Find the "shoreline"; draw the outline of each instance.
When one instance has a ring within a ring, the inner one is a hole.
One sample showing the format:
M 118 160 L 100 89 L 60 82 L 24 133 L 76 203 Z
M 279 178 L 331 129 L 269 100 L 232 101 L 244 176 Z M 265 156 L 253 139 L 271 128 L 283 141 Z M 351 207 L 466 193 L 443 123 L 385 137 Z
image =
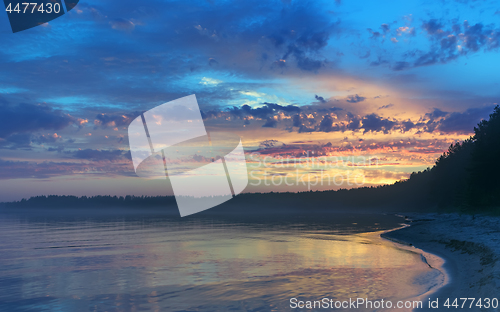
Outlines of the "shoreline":
M 446 309 L 442 304 L 450 297 L 450 305 L 455 298 L 499 298 L 500 280 L 500 255 L 500 217 L 477 216 L 473 219 L 471 215 L 425 213 L 404 214 L 409 217 L 410 223 L 400 228 L 382 233 L 381 237 L 401 245 L 400 248 L 409 248 L 424 255 L 423 262 L 428 261 L 428 265 L 443 271 L 446 280 L 436 289 L 432 289 L 419 297 L 424 302 L 424 308 L 415 311 L 438 311 Z M 500 311 L 500 307 L 496 308 L 481 309 L 475 306 L 469 309 L 470 299 L 463 310 L 472 311 Z M 426 305 L 429 298 L 433 301 L 439 299 L 439 309 L 429 309 Z M 443 263 L 439 263 L 439 259 L 433 259 L 432 255 L 436 256 L 443 260 Z M 459 305 L 463 302 L 459 300 Z

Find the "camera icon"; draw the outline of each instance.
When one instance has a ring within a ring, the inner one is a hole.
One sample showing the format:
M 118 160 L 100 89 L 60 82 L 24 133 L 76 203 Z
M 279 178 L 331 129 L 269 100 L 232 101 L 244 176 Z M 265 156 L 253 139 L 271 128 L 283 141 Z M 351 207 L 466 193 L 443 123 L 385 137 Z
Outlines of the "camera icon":
M 157 178 L 164 179 L 169 178 L 178 207 L 181 216 L 187 216 L 213 207 L 230 199 L 243 191 L 248 183 L 248 175 L 243 146 L 240 138 L 229 132 L 207 132 L 201 114 L 195 95 L 190 95 L 158 106 L 145 112 L 132 121 L 128 128 L 129 143 L 134 169 L 138 176 L 148 178 Z

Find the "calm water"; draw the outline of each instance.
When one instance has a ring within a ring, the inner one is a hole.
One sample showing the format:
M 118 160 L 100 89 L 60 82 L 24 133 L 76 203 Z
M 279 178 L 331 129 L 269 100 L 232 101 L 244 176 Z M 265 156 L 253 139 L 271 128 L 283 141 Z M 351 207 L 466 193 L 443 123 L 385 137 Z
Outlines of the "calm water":
M 298 214 L 283 214 L 221 217 L 208 215 L 186 218 L 155 213 L 146 214 L 113 212 L 103 214 L 83 213 L 72 215 L 44 211 L 37 213 L 0 213 L 0 311 L 289 311 L 290 298 L 295 297 L 304 300 L 318 300 L 322 298 L 341 299 L 364 297 L 375 300 L 382 298 L 396 300 L 407 299 L 423 293 L 435 284 L 436 271 L 424 264 L 418 254 L 396 248 L 393 243 L 379 239 L 380 231 L 397 227 L 403 220 L 394 216 L 332 213 L 309 216 Z

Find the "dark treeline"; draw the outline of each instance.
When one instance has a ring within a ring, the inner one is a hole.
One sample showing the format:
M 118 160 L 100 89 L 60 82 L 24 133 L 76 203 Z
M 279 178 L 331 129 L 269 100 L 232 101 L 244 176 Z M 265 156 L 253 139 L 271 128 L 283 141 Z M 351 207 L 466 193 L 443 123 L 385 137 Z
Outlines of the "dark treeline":
M 362 210 L 404 211 L 414 210 L 417 206 L 415 201 L 410 205 L 404 204 L 408 200 L 403 193 L 394 191 L 404 185 L 397 185 L 373 187 L 367 187 L 349 190 L 343 189 L 336 191 L 316 191 L 293 193 L 288 192 L 252 193 L 244 193 L 210 210 L 212 212 L 228 212 L 232 211 L 239 212 L 244 211 L 249 212 L 256 211 L 301 210 L 326 210 L 330 209 L 345 210 L 357 209 Z M 177 211 L 175 196 L 156 196 L 152 197 L 144 196 L 95 196 L 91 197 L 63 196 L 49 195 L 51 196 L 37 196 L 19 201 L 1 204 L 6 208 L 47 208 L 56 209 L 61 208 L 65 209 L 78 208 L 135 208 L 139 209 L 150 208 L 164 208 L 168 210 Z
M 348 190 L 303 192 L 295 193 L 252 193 L 240 194 L 235 198 L 215 208 L 215 211 L 242 210 L 248 211 L 278 209 L 320 210 L 325 209 L 375 209 L 385 211 L 409 211 L 422 210 L 433 211 L 447 209 L 458 209 L 465 212 L 477 212 L 488 209 L 497 209 L 500 205 L 500 166 L 498 162 L 500 158 L 500 107 L 496 106 L 489 119 L 481 121 L 474 129 L 474 135 L 465 141 L 452 144 L 444 154 L 438 158 L 434 166 L 423 171 L 412 173 L 409 179 L 392 184 L 375 187 L 364 187 Z M 92 207 L 127 207 L 131 208 L 160 207 L 176 209 L 175 197 L 171 196 L 127 196 L 123 197 L 111 196 L 78 197 L 74 196 L 39 196 L 13 203 L 5 203 L 4 206 L 13 208 L 24 207 L 47 207 L 51 208 Z
M 493 113 L 489 115 L 489 120 L 483 120 L 474 129 L 474 135 L 464 141 L 452 144 L 446 152 L 437 159 L 433 167 L 417 173 L 413 173 L 408 180 L 398 182 L 390 187 L 393 192 L 401 191 L 409 196 L 408 201 L 414 200 L 418 203 L 434 206 L 439 209 L 447 209 L 452 208 L 468 212 L 477 212 L 487 210 L 498 210 L 500 203 L 500 165 L 498 161 L 500 157 L 500 107 L 496 106 Z M 393 187 L 398 185 L 403 186 L 399 191 Z
M 7 203 L 3 203 L 4 206 L 9 208 L 24 207 L 61 208 L 85 208 L 94 207 L 98 208 L 103 207 L 124 207 L 129 208 L 152 207 L 160 207 L 171 206 L 176 208 L 175 198 L 172 196 L 132 196 L 128 195 L 124 197 L 122 196 L 84 196 L 80 197 L 74 196 L 64 196 L 50 195 L 48 196 L 36 196 L 16 202 Z
M 455 207 L 465 211 L 478 211 L 500 207 L 500 165 L 498 161 L 500 157 L 500 107 L 496 106 L 493 113 L 489 115 L 489 120 L 483 120 L 474 129 L 474 135 L 462 142 L 458 142 L 450 146 L 447 152 L 440 156 L 432 168 L 412 175 L 408 182 L 416 181 L 415 185 L 428 194 L 428 200 L 441 208 Z

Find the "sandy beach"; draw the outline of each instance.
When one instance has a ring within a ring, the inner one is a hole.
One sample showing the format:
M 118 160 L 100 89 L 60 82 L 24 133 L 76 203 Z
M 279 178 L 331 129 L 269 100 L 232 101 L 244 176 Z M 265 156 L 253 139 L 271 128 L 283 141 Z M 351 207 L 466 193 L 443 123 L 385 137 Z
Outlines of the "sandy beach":
M 440 311 L 457 309 L 453 307 L 448 308 L 443 305 L 449 297 L 451 305 L 456 297 L 458 300 L 458 309 L 470 311 L 499 311 L 500 307 L 495 308 L 490 306 L 489 308 L 476 306 L 478 299 L 482 297 L 482 304 L 486 303 L 484 298 L 495 298 L 500 299 L 500 242 L 500 217 L 475 216 L 454 214 L 433 214 L 405 214 L 410 226 L 383 234 L 382 237 L 417 248 L 440 257 L 445 260 L 444 264 L 434 262 L 439 261 L 430 257 L 426 259 L 431 267 L 438 266 L 445 270 L 447 278 L 444 286 L 423 298 L 425 308 L 418 311 Z M 438 308 L 429 309 L 426 305 L 429 298 L 432 302 L 438 299 Z M 463 309 L 461 309 L 462 302 L 461 298 L 475 298 L 474 305 L 470 308 L 471 299 L 466 302 Z

